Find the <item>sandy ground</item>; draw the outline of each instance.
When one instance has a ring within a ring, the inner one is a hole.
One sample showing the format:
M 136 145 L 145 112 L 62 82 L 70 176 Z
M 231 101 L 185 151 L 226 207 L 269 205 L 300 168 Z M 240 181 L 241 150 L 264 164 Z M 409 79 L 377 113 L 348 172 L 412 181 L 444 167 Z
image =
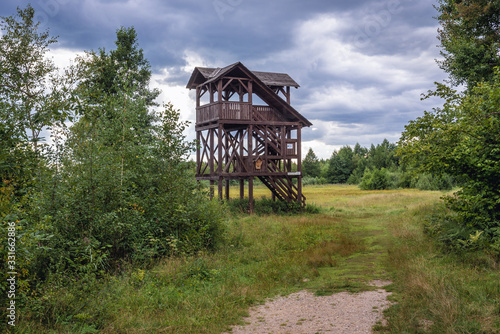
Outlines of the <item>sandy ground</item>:
M 345 292 L 337 293 L 330 296 L 316 297 L 312 292 L 302 291 L 283 297 L 278 297 L 268 301 L 264 304 L 251 308 L 249 317 L 245 319 L 246 325 L 233 327 L 229 333 L 236 334 L 259 333 L 287 333 L 291 334 L 306 333 L 372 333 L 372 326 L 383 319 L 382 312 L 392 304 L 386 298 L 391 294 L 381 288 L 374 291 L 369 291 L 353 294 Z M 372 281 L 373 286 L 381 287 L 391 283 L 387 281 Z

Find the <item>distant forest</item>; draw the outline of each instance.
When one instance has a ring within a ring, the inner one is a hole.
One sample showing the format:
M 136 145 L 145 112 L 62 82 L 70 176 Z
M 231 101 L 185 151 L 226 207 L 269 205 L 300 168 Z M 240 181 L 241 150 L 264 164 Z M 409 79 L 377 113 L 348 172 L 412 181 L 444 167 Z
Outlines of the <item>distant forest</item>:
M 319 159 L 311 147 L 302 161 L 303 185 L 332 183 L 339 184 L 358 184 L 361 189 L 370 190 L 405 188 L 417 188 L 421 190 L 450 190 L 460 182 L 447 174 L 434 174 L 417 172 L 414 168 L 401 163 L 397 153 L 397 144 L 391 143 L 385 138 L 382 143 L 376 145 L 372 144 L 369 148 L 363 147 L 358 143 L 353 147 L 345 146 L 338 150 L 333 152 L 329 159 Z

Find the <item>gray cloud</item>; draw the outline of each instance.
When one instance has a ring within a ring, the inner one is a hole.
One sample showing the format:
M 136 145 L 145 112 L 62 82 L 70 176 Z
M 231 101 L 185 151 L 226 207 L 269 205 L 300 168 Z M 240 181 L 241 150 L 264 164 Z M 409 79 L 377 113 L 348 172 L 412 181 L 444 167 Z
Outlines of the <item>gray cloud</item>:
M 292 105 L 315 123 L 313 127 L 304 131 L 304 140 L 332 146 L 352 145 L 359 141 L 362 145 L 381 142 L 385 138 L 395 141 L 407 122 L 438 103 L 434 100 L 420 102 L 420 94 L 432 88 L 434 81 L 440 81 L 445 77 L 433 60 L 439 57 L 436 36 L 437 23 L 432 17 L 436 15 L 432 0 L 415 1 L 405 0 L 308 1 L 272 0 L 211 0 L 207 1 L 189 0 L 122 0 L 31 0 L 38 16 L 54 35 L 58 35 L 59 47 L 72 50 L 113 49 L 117 29 L 121 26 L 134 26 L 138 33 L 139 42 L 155 73 L 156 84 L 164 89 L 163 95 L 174 101 L 184 108 L 189 108 L 192 96 L 182 91 L 194 66 L 223 66 L 240 60 L 253 70 L 287 72 L 302 86 L 292 92 Z M 14 15 L 16 6 L 25 6 L 28 1 L 3 0 L 0 6 L 0 16 Z M 194 115 L 190 110 L 184 115 Z

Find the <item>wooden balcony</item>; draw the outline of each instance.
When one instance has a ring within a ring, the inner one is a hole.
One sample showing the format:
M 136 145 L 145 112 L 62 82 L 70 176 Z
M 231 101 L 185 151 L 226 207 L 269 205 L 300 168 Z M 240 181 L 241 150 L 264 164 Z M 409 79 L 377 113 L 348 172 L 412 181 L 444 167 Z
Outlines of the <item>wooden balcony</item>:
M 204 105 L 197 108 L 196 117 L 196 123 L 198 124 L 220 120 L 251 120 L 251 104 L 246 102 L 217 102 L 213 103 Z
M 254 106 L 247 102 L 215 102 L 198 107 L 196 111 L 196 124 L 202 124 L 208 122 L 212 122 L 220 120 L 253 120 L 251 119 L 262 121 L 283 121 L 277 115 L 277 114 L 270 106 Z

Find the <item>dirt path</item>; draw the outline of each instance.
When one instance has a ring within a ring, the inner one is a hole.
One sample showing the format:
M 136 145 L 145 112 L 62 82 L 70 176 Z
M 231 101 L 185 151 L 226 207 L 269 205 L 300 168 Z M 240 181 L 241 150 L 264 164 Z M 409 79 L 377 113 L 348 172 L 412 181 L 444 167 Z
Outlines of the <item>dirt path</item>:
M 347 205 L 347 209 L 352 210 L 342 220 L 343 233 L 349 240 L 365 246 L 355 252 L 344 257 L 337 257 L 337 262 L 335 266 L 318 268 L 320 276 L 305 286 L 305 290 L 283 297 L 278 297 L 268 300 L 265 304 L 253 307 L 249 312 L 249 317 L 244 319 L 246 325 L 233 327 L 229 333 L 236 334 L 248 334 L 286 333 L 293 334 L 304 333 L 308 334 L 321 333 L 342 333 L 351 334 L 372 333 L 372 327 L 379 322 L 384 326 L 383 311 L 392 304 L 386 299 L 391 293 L 382 288 L 392 282 L 387 281 L 386 262 L 387 250 L 391 242 L 389 233 L 387 229 L 387 215 L 381 214 L 381 210 L 377 207 L 379 198 L 373 196 L 364 198 L 370 205 L 363 202 L 354 207 Z M 328 291 L 330 286 L 337 290 L 362 287 L 364 282 L 377 287 L 372 290 L 355 293 L 343 292 L 335 293 L 329 296 L 315 296 L 312 291 Z M 362 209 L 356 209 L 362 205 Z
M 382 321 L 382 311 L 392 304 L 386 299 L 390 293 L 380 287 L 380 289 L 353 294 L 346 292 L 337 293 L 330 296 L 316 297 L 312 292 L 302 291 L 283 297 L 279 297 L 251 309 L 249 317 L 245 319 L 246 325 L 233 327 L 230 333 L 239 334 L 256 333 L 260 334 L 269 333 L 308 333 L 372 333 L 372 328 L 378 321 Z M 385 281 L 373 281 L 372 286 L 383 287 L 391 282 Z

